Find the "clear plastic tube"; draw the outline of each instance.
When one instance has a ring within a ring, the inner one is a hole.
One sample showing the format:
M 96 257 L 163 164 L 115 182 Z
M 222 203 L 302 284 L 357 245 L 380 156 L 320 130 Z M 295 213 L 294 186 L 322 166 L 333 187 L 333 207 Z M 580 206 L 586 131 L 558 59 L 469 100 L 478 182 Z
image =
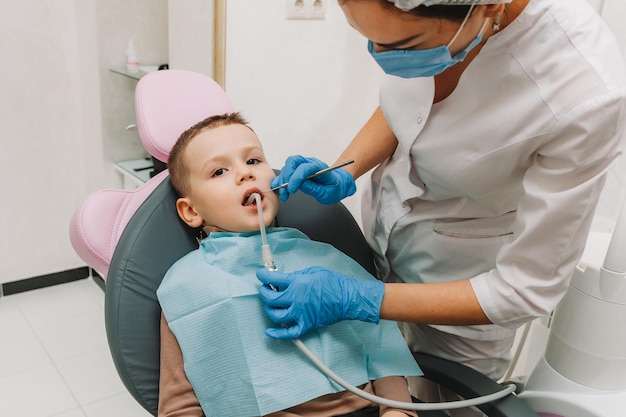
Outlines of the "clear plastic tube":
M 463 408 L 487 403 L 504 397 L 514 392 L 516 387 L 513 384 L 505 386 L 501 391 L 488 395 L 471 399 L 458 401 L 435 403 L 410 403 L 391 400 L 368 393 L 350 384 L 337 375 L 315 356 L 306 346 L 302 341 L 298 339 L 291 340 L 301 352 L 306 356 L 328 377 L 347 390 L 359 396 L 372 402 L 388 406 L 394 408 L 422 411 L 431 410 L 443 410 Z M 262 242 L 262 253 L 264 266 L 267 270 L 276 271 L 277 269 L 274 263 L 273 256 L 267 240 L 264 221 L 261 196 L 257 193 L 254 193 L 250 196 L 255 198 L 259 219 L 259 223 Z M 271 290 L 279 290 L 270 285 Z
M 262 242 L 262 254 L 264 266 L 267 270 L 276 271 L 277 269 L 274 262 L 273 255 L 269 246 L 267 239 L 264 221 L 261 195 L 258 193 L 252 193 L 250 197 L 255 198 L 259 219 L 259 223 Z
M 301 351 L 306 356 L 328 377 L 347 390 L 359 396 L 372 402 L 388 406 L 394 408 L 421 411 L 446 410 L 464 408 L 483 404 L 500 399 L 514 392 L 516 387 L 513 383 L 506 386 L 501 390 L 492 394 L 465 400 L 434 403 L 415 403 L 403 402 L 380 397 L 362 390 L 348 383 L 337 375 L 323 363 L 298 339 L 291 340 Z
M 260 230 L 262 241 L 262 245 L 267 245 L 266 233 L 263 215 L 262 200 L 260 193 L 252 193 L 249 197 L 253 197 L 256 203 L 259 221 Z

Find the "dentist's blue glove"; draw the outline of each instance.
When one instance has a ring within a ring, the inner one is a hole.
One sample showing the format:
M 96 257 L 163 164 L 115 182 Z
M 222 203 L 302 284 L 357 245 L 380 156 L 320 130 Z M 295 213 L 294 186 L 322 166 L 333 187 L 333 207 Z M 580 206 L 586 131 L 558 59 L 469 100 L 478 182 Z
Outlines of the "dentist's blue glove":
M 319 202 L 323 204 L 334 204 L 349 196 L 353 195 L 356 191 L 356 185 L 353 177 L 348 171 L 342 168 L 337 169 L 308 180 L 305 178 L 310 175 L 329 166 L 316 158 L 305 157 L 297 155 L 294 155 L 287 158 L 285 164 L 280 173 L 271 183 L 271 187 L 275 187 L 286 182 L 290 184 L 287 187 L 279 190 L 279 196 L 282 201 L 286 201 L 290 195 L 296 193 L 299 189 L 312 196 Z
M 380 309 L 384 293 L 384 284 L 380 281 L 365 281 L 342 275 L 333 271 L 319 267 L 310 267 L 290 274 L 259 269 L 256 276 L 264 284 L 260 289 L 260 295 L 265 305 L 266 312 L 271 320 L 278 324 L 289 326 L 269 329 L 264 332 L 271 337 L 281 339 L 294 339 L 310 330 L 325 327 L 343 320 L 357 320 L 378 323 L 380 316 Z M 271 289 L 270 285 L 278 290 Z

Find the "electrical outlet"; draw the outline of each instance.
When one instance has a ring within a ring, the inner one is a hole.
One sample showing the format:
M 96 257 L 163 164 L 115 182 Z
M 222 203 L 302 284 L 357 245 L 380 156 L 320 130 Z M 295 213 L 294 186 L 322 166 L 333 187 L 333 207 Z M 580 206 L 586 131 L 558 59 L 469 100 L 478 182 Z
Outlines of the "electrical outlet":
M 310 20 L 317 19 L 325 19 L 326 7 L 327 0 L 285 0 L 286 8 L 286 19 L 293 19 Z

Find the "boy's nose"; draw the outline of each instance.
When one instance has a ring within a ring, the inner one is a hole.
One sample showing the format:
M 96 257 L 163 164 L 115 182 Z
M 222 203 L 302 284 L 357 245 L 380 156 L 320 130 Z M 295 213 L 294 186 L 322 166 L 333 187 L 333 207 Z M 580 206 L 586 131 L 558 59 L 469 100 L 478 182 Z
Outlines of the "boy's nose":
M 242 183 L 246 181 L 253 180 L 255 179 L 254 175 L 252 171 L 248 165 L 243 165 L 245 166 L 242 166 L 239 172 L 238 179 L 239 177 L 239 183 Z
M 244 174 L 246 175 L 242 175 L 240 179 L 240 182 L 244 182 L 245 181 L 254 179 L 254 176 L 251 174 Z

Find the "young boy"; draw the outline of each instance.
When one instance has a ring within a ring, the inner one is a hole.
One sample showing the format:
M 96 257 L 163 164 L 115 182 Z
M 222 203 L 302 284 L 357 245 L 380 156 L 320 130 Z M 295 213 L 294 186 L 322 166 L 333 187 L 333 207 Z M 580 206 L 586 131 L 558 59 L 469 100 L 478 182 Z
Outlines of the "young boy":
M 239 417 L 264 415 L 274 417 L 358 415 L 353 412 L 375 406 L 383 417 L 416 416 L 415 412 L 398 410 L 376 405 L 342 389 L 319 371 L 291 342 L 265 337 L 264 330 L 273 325 L 264 312 L 258 291 L 261 285 L 254 272 L 263 265 L 257 204 L 245 205 L 248 195 L 260 193 L 264 226 L 270 226 L 278 210 L 278 196 L 266 191 L 275 174 L 266 160 L 259 139 L 238 113 L 209 117 L 183 133 L 171 151 L 168 165 L 172 183 L 181 196 L 176 205 L 179 216 L 189 227 L 202 228 L 208 237 L 201 242 L 200 248 L 181 259 L 169 270 L 157 292 L 163 311 L 161 326 L 161 366 L 159 404 L 159 416 L 200 416 Z M 404 375 L 421 375 L 394 322 L 379 323 L 345 322 L 303 336 L 301 340 L 341 377 L 371 393 L 400 401 L 411 402 Z M 343 269 L 350 274 L 373 280 L 357 263 L 329 245 L 312 241 L 295 229 L 273 228 L 267 230 L 267 239 L 279 269 L 285 271 L 308 266 L 314 256 L 314 264 Z

